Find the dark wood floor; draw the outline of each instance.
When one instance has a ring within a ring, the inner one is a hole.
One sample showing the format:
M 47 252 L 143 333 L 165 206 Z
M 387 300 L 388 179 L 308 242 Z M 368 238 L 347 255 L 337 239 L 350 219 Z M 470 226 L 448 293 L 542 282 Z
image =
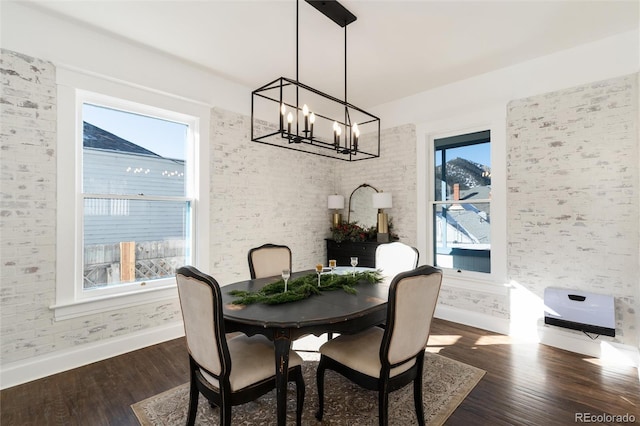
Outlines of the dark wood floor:
M 451 425 L 564 425 L 575 424 L 575 413 L 622 415 L 627 414 L 635 416 L 635 422 L 640 425 L 640 383 L 637 370 L 631 367 L 603 365 L 584 356 L 533 343 L 517 343 L 504 336 L 436 319 L 433 326 L 429 350 L 486 370 L 487 374 L 447 421 Z M 130 406 L 131 404 L 188 381 L 188 363 L 183 339 L 177 339 L 12 388 L 0 391 L 1 425 L 138 425 Z

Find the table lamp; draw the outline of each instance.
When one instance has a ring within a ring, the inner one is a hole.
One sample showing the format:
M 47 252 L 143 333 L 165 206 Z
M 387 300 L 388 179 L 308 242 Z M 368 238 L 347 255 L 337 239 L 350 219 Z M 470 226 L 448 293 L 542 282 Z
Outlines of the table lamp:
M 337 227 L 341 224 L 342 220 L 341 219 L 341 214 L 337 211 L 344 209 L 344 196 L 335 194 L 337 195 L 328 195 L 328 209 L 334 210 L 332 221 L 333 228 Z
M 377 192 L 372 195 L 372 201 L 373 207 L 378 209 L 377 224 L 378 231 L 377 236 L 377 242 L 389 242 L 388 218 L 387 214 L 383 210 L 383 209 L 392 207 L 392 197 L 391 193 Z

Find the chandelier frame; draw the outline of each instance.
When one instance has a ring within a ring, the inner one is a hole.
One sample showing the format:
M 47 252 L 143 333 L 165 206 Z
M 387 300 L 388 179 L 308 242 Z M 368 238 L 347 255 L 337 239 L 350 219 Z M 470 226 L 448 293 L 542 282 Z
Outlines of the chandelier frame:
M 346 161 L 356 161 L 380 157 L 380 118 L 348 102 L 347 93 L 347 26 L 358 18 L 336 1 L 317 0 L 304 0 L 344 29 L 344 99 L 340 99 L 300 82 L 299 77 L 299 0 L 296 0 L 296 79 L 280 77 L 252 91 L 251 114 L 251 141 L 283 148 Z M 301 93 L 304 99 L 315 99 L 316 105 L 321 104 L 332 108 L 331 113 L 314 110 L 310 116 L 306 103 L 302 107 L 300 101 Z M 255 116 L 259 107 L 278 112 L 278 120 L 261 120 Z M 314 123 L 317 119 L 316 129 L 326 130 L 328 123 L 333 123 L 333 138 L 326 136 L 326 132 L 320 136 L 314 133 Z M 285 121 L 285 111 L 290 113 Z M 344 138 L 340 138 L 344 128 Z

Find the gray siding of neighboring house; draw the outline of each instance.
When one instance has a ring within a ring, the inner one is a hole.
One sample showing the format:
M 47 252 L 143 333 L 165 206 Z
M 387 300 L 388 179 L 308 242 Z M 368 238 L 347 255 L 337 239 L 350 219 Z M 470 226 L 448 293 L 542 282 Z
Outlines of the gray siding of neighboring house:
M 133 200 L 91 199 L 85 201 L 84 246 L 99 244 L 111 244 L 134 241 L 139 242 L 177 239 L 184 240 L 188 205 L 184 202 Z M 94 194 L 135 194 L 173 196 L 184 196 L 184 162 L 151 155 L 144 155 L 84 147 L 84 171 L 83 192 Z

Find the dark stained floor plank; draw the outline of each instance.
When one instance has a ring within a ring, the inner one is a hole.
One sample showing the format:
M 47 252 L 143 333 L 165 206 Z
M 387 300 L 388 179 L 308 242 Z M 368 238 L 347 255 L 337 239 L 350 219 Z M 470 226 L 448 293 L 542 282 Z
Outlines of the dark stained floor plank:
M 498 334 L 446 321 L 436 319 L 433 324 L 428 350 L 483 369 L 487 374 L 447 421 L 447 425 L 563 425 L 576 424 L 576 413 L 620 415 L 634 415 L 636 424 L 640 424 L 640 383 L 636 368 L 619 365 L 605 365 L 586 356 L 534 343 L 522 343 Z M 188 381 L 188 362 L 184 338 L 173 340 L 4 390 L 0 392 L 0 421 L 1 425 L 138 425 L 130 405 Z

